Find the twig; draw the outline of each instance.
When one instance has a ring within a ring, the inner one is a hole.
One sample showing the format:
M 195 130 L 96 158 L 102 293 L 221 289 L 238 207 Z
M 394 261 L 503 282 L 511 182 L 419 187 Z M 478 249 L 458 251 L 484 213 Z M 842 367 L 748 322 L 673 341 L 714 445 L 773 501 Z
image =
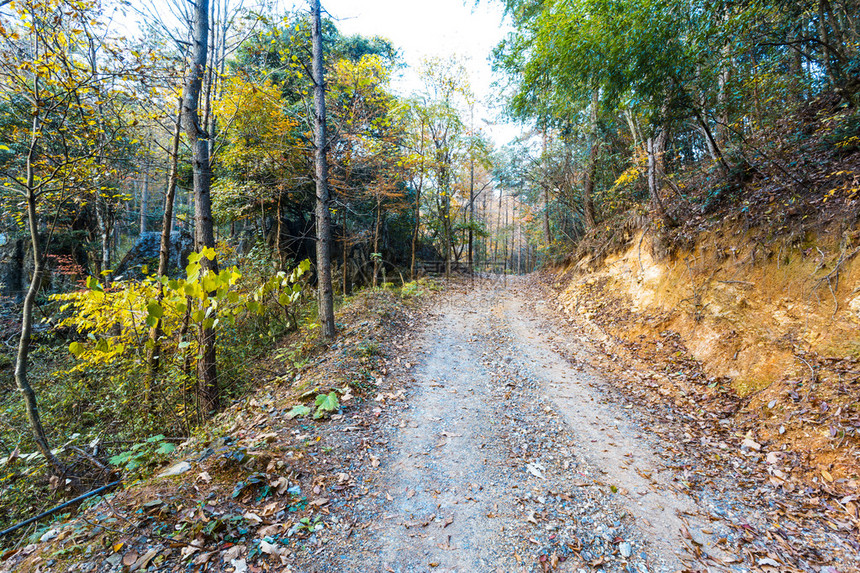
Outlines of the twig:
M 800 356 L 796 355 L 795 357 L 797 358 L 805 364 L 807 365 L 811 372 L 811 382 L 815 382 L 816 376 L 815 370 L 813 368 L 810 364 L 810 363 Z
M 98 468 L 109 475 L 113 473 L 112 470 L 103 464 L 96 458 L 92 455 L 88 453 L 84 450 L 76 446 L 70 446 L 70 448 L 89 461 Z

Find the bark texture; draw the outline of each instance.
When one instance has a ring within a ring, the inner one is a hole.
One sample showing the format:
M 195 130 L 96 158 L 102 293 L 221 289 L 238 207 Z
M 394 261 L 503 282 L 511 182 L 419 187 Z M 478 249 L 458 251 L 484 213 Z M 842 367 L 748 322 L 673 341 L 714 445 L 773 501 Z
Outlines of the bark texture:
M 193 55 L 183 93 L 182 122 L 192 150 L 193 182 L 195 205 L 195 237 L 198 248 L 215 247 L 213 220 L 211 212 L 211 170 L 209 150 L 209 135 L 200 127 L 199 106 L 202 83 L 206 68 L 208 47 L 209 0 L 197 0 L 194 6 L 194 20 L 192 25 Z M 198 362 L 198 397 L 201 410 L 206 413 L 217 410 L 219 403 L 219 391 L 217 379 L 215 333 L 213 328 L 201 328 L 199 337 L 200 355 Z M 202 257 L 201 262 L 204 272 L 209 269 L 217 273 L 217 259 Z
M 314 109 L 315 113 L 314 130 L 315 152 L 316 204 L 316 220 L 317 242 L 316 246 L 319 318 L 325 338 L 331 339 L 335 338 L 335 331 L 331 269 L 331 221 L 329 207 L 328 167 L 326 154 L 328 146 L 326 130 L 326 111 L 320 0 L 311 0 L 312 26 L 312 69 L 314 88 Z

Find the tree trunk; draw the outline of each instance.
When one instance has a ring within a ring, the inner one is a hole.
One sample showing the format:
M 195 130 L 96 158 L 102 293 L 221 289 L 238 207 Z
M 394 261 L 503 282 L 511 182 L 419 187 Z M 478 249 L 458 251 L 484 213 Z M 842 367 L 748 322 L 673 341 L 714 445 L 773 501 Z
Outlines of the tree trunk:
M 658 163 L 661 162 L 664 150 L 666 137 L 665 130 L 657 136 L 657 141 L 652 137 L 647 138 L 646 142 L 647 160 L 647 177 L 652 210 L 656 210 L 660 217 L 666 227 L 675 227 L 675 221 L 668 215 L 660 194 L 660 184 L 658 176 L 659 167 Z
M 28 220 L 34 263 L 33 275 L 23 304 L 21 330 L 15 366 L 15 378 L 17 389 L 23 397 L 28 420 L 34 440 L 39 450 L 53 469 L 61 473 L 65 471 L 65 467 L 51 451 L 40 417 L 36 396 L 28 378 L 28 359 L 31 342 L 33 319 L 33 309 L 36 297 L 40 288 L 44 270 L 44 261 L 39 234 L 39 223 L 36 202 L 34 165 L 38 143 L 40 126 L 39 115 L 33 117 L 31 142 L 26 162 L 26 197 Z
M 724 173 L 729 172 L 729 167 L 717 142 L 707 122 L 698 110 L 694 112 L 706 139 L 709 149 L 709 151 L 719 164 Z
M 422 173 L 420 182 L 416 190 L 415 207 L 415 221 L 412 234 L 411 243 L 411 252 L 410 275 L 411 280 L 416 280 L 415 270 L 416 268 L 416 253 L 420 227 L 420 203 L 423 181 L 423 173 Z
M 473 259 L 473 236 L 474 214 L 474 158 L 471 158 L 470 165 L 470 181 L 469 204 L 469 220 L 468 243 L 468 257 L 469 271 L 472 276 L 474 274 L 473 269 L 474 262 Z
M 110 270 L 110 262 L 111 256 L 110 248 L 111 230 L 110 217 L 109 217 L 107 201 L 100 192 L 97 192 L 95 203 L 96 217 L 99 231 L 101 254 L 98 264 L 99 273 Z M 108 275 L 104 274 L 104 280 L 106 284 L 109 279 Z
M 498 249 L 500 237 L 502 230 L 502 214 L 503 194 L 501 189 L 499 193 L 499 198 L 497 212 L 496 230 L 495 234 L 493 252 L 493 259 L 494 263 L 498 264 Z
M 149 168 L 147 166 L 143 174 L 143 178 L 140 195 L 140 233 L 141 235 L 147 232 L 147 221 L 149 186 Z
M 158 276 L 162 277 L 168 274 L 169 259 L 171 244 L 171 235 L 175 195 L 178 175 L 178 153 L 181 131 L 182 98 L 179 98 L 171 149 L 169 157 L 170 166 L 163 213 L 159 257 Z M 150 329 L 149 337 L 152 344 L 147 357 L 147 368 L 144 387 L 144 401 L 147 405 L 151 404 L 151 391 L 160 366 L 160 340 L 163 333 L 162 320 L 159 318 L 155 326 Z M 160 306 L 163 301 L 164 297 L 164 285 L 159 281 L 157 301 Z
M 342 225 L 342 273 L 343 271 L 342 282 L 343 292 L 344 296 L 349 296 L 352 292 L 352 286 L 349 274 L 349 251 L 348 253 L 349 245 L 348 246 L 349 239 L 347 229 L 347 210 L 343 208 Z
M 326 129 L 326 111 L 320 0 L 310 0 L 312 17 L 312 68 L 314 88 L 314 107 L 315 115 L 314 130 L 315 152 L 316 202 L 316 221 L 317 243 L 316 247 L 318 290 L 319 317 L 324 337 L 331 340 L 336 336 L 334 316 L 333 292 L 331 274 L 331 234 L 329 205 L 328 170 L 326 153 L 328 148 Z
M 444 254 L 445 264 L 445 276 L 446 280 L 450 279 L 451 267 L 452 243 L 453 239 L 452 234 L 452 227 L 450 217 L 450 191 L 448 187 L 448 172 L 447 167 L 440 170 L 440 180 L 444 182 L 441 186 L 444 191 L 442 202 L 443 209 L 442 210 L 444 238 L 445 242 Z
M 718 78 L 717 108 L 717 123 L 716 130 L 720 145 L 724 147 L 728 145 L 730 133 L 729 124 L 729 83 L 731 78 L 732 66 L 730 51 L 730 47 L 727 43 L 722 49 L 722 56 L 723 60 L 720 64 L 720 68 Z
M 828 77 L 832 85 L 837 85 L 837 75 L 834 66 L 834 62 L 828 29 L 828 24 L 826 11 L 829 6 L 827 0 L 819 0 L 817 9 L 818 11 L 818 31 L 823 63 Z
M 543 226 L 544 238 L 547 248 L 552 242 L 550 226 L 549 206 L 550 202 L 549 195 L 548 150 L 548 132 L 544 126 L 542 142 L 543 170 L 542 177 L 543 199 Z
M 415 209 L 415 223 L 413 229 L 411 245 L 411 254 L 410 275 L 412 281 L 416 280 L 415 272 L 417 244 L 420 230 L 420 218 L 421 196 L 425 172 L 424 154 L 425 132 L 425 123 L 422 116 L 421 123 L 421 136 L 419 148 L 419 154 L 421 161 L 418 184 L 416 188 Z
M 209 0 L 197 0 L 195 5 L 193 27 L 193 56 L 183 95 L 182 120 L 192 150 L 193 180 L 195 207 L 195 236 L 198 249 L 215 247 L 210 195 L 211 179 L 211 169 L 208 144 L 209 136 L 200 126 L 199 107 L 202 83 L 207 62 L 208 38 Z M 198 391 L 201 408 L 205 414 L 217 410 L 219 406 L 219 390 L 217 381 L 215 333 L 213 328 L 203 328 L 202 323 L 199 332 Z M 202 257 L 200 262 L 204 273 L 208 271 L 217 272 L 217 259 Z
M 378 277 L 381 255 L 379 251 L 379 243 L 381 220 L 381 200 L 379 196 L 377 196 L 376 215 L 374 230 L 373 253 L 373 266 L 372 287 L 375 288 L 378 286 Z
M 595 212 L 593 202 L 594 182 L 596 175 L 597 151 L 597 107 L 599 103 L 599 91 L 594 89 L 592 95 L 592 100 L 590 116 L 590 125 L 588 139 L 588 144 L 589 156 L 583 188 L 583 207 L 586 229 L 589 230 L 595 227 Z

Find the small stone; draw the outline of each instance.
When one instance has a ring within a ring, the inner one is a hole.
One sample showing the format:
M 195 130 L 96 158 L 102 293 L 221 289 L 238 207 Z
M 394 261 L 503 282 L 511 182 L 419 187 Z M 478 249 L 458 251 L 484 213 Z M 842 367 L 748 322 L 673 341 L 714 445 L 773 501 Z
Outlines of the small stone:
M 742 443 L 742 448 L 745 448 L 756 451 L 760 451 L 762 447 L 759 443 L 755 441 L 750 438 L 745 438 Z
M 292 486 L 291 486 L 287 489 L 287 493 L 292 496 L 300 496 L 301 494 L 301 490 L 300 486 L 296 485 Z
M 160 477 L 168 477 L 177 476 L 187 472 L 191 470 L 191 464 L 186 461 L 182 461 L 176 464 L 175 464 L 166 470 L 157 475 Z
M 622 542 L 619 546 L 619 550 L 623 558 L 630 558 L 632 555 L 632 545 L 628 542 Z
M 57 537 L 59 533 L 59 529 L 51 529 L 43 534 L 40 538 L 40 542 L 46 542 L 51 540 Z

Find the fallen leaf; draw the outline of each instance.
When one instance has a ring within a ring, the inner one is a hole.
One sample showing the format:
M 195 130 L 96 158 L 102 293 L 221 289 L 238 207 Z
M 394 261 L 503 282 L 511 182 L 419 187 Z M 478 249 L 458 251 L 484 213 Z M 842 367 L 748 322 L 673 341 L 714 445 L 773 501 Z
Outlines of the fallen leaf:
M 269 555 L 280 556 L 285 549 L 273 543 L 268 542 L 264 539 L 260 541 L 260 550 L 261 552 Z
M 750 438 L 745 438 L 741 444 L 742 448 L 750 449 L 755 451 L 759 451 L 762 446 L 757 442 Z
M 286 477 L 281 476 L 277 480 L 273 480 L 269 485 L 277 491 L 278 495 L 282 495 L 288 490 L 289 486 L 289 482 Z
M 546 469 L 543 465 L 537 462 L 533 462 L 526 465 L 526 470 L 531 474 L 536 477 L 540 479 L 544 479 L 544 473 Z
M 193 565 L 200 565 L 208 563 L 216 553 L 213 551 L 202 553 L 196 557 L 193 561 Z
M 160 550 L 153 548 L 137 560 L 129 569 L 130 572 L 136 571 L 140 569 L 145 569 L 149 563 L 155 556 L 159 554 Z
M 241 553 L 242 555 L 247 548 L 243 545 L 235 545 L 225 550 L 222 554 L 222 558 L 224 562 L 229 562 L 240 557 Z

